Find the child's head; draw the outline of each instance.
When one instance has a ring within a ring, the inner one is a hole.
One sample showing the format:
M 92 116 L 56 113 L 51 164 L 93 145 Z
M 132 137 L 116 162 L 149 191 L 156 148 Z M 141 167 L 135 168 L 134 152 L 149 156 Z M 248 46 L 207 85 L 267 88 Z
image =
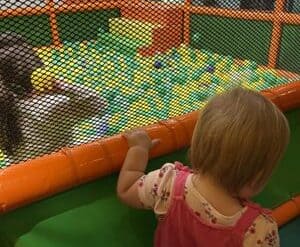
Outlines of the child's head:
M 261 190 L 271 175 L 273 171 L 283 154 L 287 146 L 289 139 L 289 129 L 287 120 L 281 111 L 270 101 L 256 92 L 240 88 L 236 88 L 223 94 L 216 96 L 210 100 L 201 112 L 200 117 L 196 125 L 192 139 L 191 152 L 191 162 L 196 173 L 210 176 L 213 180 L 224 188 L 230 193 L 242 197 L 251 197 Z
M 43 62 L 41 60 L 35 52 L 33 46 L 28 43 L 22 36 L 15 33 L 7 32 L 0 34 L 0 74 L 2 82 L 7 88 L 11 90 L 14 94 L 22 96 L 27 93 L 32 91 L 33 87 L 31 81 L 31 76 L 34 70 L 43 66 Z

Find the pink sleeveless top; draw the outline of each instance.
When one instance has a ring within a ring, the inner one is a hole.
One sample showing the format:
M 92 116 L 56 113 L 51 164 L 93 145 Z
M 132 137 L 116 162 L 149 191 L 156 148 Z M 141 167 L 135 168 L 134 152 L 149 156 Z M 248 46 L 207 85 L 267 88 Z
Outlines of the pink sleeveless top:
M 184 190 L 187 177 L 190 173 L 187 167 L 179 166 L 179 170 L 175 180 L 171 204 L 164 220 L 160 222 L 156 231 L 155 242 L 155 247 L 205 247 L 209 246 L 216 247 L 242 247 L 243 245 L 244 236 L 248 229 L 256 218 L 263 212 L 265 213 L 264 209 L 253 203 L 246 203 L 247 209 L 238 221 L 234 227 L 222 227 L 210 225 L 206 222 L 202 222 L 199 218 L 186 203 L 184 197 Z

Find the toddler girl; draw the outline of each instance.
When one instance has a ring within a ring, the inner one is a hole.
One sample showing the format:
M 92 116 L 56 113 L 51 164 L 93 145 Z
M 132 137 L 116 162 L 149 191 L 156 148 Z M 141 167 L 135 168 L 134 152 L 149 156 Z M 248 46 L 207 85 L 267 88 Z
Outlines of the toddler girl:
M 159 222 L 155 238 L 155 246 L 162 247 L 232 246 L 279 246 L 279 242 L 277 226 L 271 216 L 269 211 L 264 209 L 248 200 L 262 190 L 282 156 L 289 141 L 289 129 L 287 120 L 278 108 L 271 102 L 258 93 L 240 88 L 236 88 L 223 94 L 216 96 L 210 100 L 201 112 L 199 119 L 195 127 L 191 145 L 190 155 L 192 170 L 178 163 L 167 163 L 159 170 L 144 174 L 148 159 L 149 150 L 159 142 L 159 140 L 151 140 L 144 131 L 140 130 L 124 133 L 129 145 L 129 149 L 119 177 L 117 192 L 119 197 L 124 203 L 137 208 L 152 209 L 158 217 Z

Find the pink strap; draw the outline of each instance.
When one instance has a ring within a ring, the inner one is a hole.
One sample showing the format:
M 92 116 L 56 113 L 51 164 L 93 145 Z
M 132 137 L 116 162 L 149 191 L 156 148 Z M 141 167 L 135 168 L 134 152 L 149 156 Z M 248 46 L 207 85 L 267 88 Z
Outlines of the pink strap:
M 244 235 L 248 230 L 255 220 L 260 214 L 264 213 L 264 211 L 259 205 L 252 203 L 246 203 L 247 208 L 248 207 L 246 211 L 241 217 L 234 228 L 235 233 L 239 234 L 240 236 L 244 236 Z
M 175 166 L 177 174 L 175 180 L 174 184 L 174 188 L 173 199 L 182 199 L 184 195 L 184 191 L 187 178 L 190 175 L 191 171 L 189 168 L 178 162 L 175 162 Z

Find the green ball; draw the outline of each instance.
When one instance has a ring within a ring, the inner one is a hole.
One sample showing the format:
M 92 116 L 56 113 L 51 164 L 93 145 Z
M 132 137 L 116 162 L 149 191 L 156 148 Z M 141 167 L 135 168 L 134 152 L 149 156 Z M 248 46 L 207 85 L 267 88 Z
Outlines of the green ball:
M 216 77 L 218 76 L 213 75 L 212 80 L 212 84 L 216 85 L 220 85 L 221 81 L 220 78 Z
M 156 87 L 157 92 L 161 95 L 165 95 L 167 90 L 164 84 L 161 84 Z
M 128 97 L 128 102 L 131 104 L 136 101 L 138 100 L 139 96 L 140 95 L 134 93 L 132 94 Z

